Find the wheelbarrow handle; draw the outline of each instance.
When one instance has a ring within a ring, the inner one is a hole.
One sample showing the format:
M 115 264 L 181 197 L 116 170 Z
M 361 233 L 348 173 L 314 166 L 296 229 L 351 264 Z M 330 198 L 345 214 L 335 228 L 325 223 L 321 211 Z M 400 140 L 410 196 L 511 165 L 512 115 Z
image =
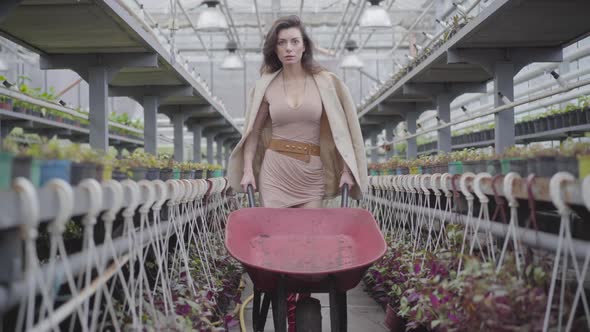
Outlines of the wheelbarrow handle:
M 249 207 L 255 207 L 254 190 L 252 185 L 250 183 L 247 187 L 247 192 Z
M 348 184 L 344 184 L 342 188 L 342 192 L 341 205 L 342 208 L 348 207 L 349 193 L 349 188 Z

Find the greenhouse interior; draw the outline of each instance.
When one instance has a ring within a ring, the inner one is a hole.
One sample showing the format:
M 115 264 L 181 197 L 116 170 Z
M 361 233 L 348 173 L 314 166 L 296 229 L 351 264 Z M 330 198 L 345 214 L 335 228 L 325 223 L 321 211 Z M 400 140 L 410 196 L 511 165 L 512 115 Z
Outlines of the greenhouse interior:
M 1 0 L 0 5 L 0 257 L 0 331 L 313 331 L 590 331 L 590 193 L 590 0 Z M 286 119 L 307 116 L 315 104 L 315 119 L 290 123 L 294 138 L 284 137 Z M 305 203 L 277 205 L 271 203 L 294 193 L 307 197 Z M 270 143 L 251 134 L 273 129 Z M 304 137 L 307 130 L 320 138 L 316 143 Z M 263 115 L 272 128 L 259 126 Z M 297 21 L 303 25 L 279 25 Z

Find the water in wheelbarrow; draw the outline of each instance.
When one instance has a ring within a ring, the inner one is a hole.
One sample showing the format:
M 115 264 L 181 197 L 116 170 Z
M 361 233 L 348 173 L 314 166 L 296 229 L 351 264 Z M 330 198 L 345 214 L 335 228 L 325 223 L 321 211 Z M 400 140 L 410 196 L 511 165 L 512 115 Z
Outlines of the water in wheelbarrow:
M 230 253 L 241 262 L 256 269 L 291 274 L 321 274 L 361 268 L 369 265 L 382 256 L 385 251 L 385 242 L 373 217 L 367 210 L 351 208 L 298 209 L 280 208 L 248 208 L 235 211 L 230 214 L 226 230 L 226 245 Z

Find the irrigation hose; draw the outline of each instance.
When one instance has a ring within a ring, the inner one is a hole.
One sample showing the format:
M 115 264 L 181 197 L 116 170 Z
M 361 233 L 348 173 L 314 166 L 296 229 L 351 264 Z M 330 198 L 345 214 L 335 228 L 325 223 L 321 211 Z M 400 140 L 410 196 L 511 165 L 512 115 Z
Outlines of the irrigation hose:
M 249 302 L 253 300 L 253 296 L 255 296 L 252 294 L 244 301 L 240 307 L 239 313 L 240 331 L 243 332 L 247 332 L 245 323 L 244 314 L 244 310 L 246 306 Z

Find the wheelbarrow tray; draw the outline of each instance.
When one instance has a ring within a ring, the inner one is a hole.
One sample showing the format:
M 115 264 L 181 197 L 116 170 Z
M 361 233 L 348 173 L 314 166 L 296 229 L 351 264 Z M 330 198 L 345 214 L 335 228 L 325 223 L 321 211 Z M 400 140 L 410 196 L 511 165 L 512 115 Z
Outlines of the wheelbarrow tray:
M 328 277 L 332 276 L 339 291 L 346 291 L 356 286 L 369 266 L 384 255 L 386 251 L 386 244 L 376 222 L 370 212 L 364 209 L 348 208 L 294 209 L 290 208 L 250 208 L 234 211 L 229 215 L 226 230 L 226 247 L 231 255 L 244 264 L 257 290 L 272 291 L 276 287 L 279 276 L 287 276 L 287 288 L 291 291 L 322 291 L 328 287 Z

